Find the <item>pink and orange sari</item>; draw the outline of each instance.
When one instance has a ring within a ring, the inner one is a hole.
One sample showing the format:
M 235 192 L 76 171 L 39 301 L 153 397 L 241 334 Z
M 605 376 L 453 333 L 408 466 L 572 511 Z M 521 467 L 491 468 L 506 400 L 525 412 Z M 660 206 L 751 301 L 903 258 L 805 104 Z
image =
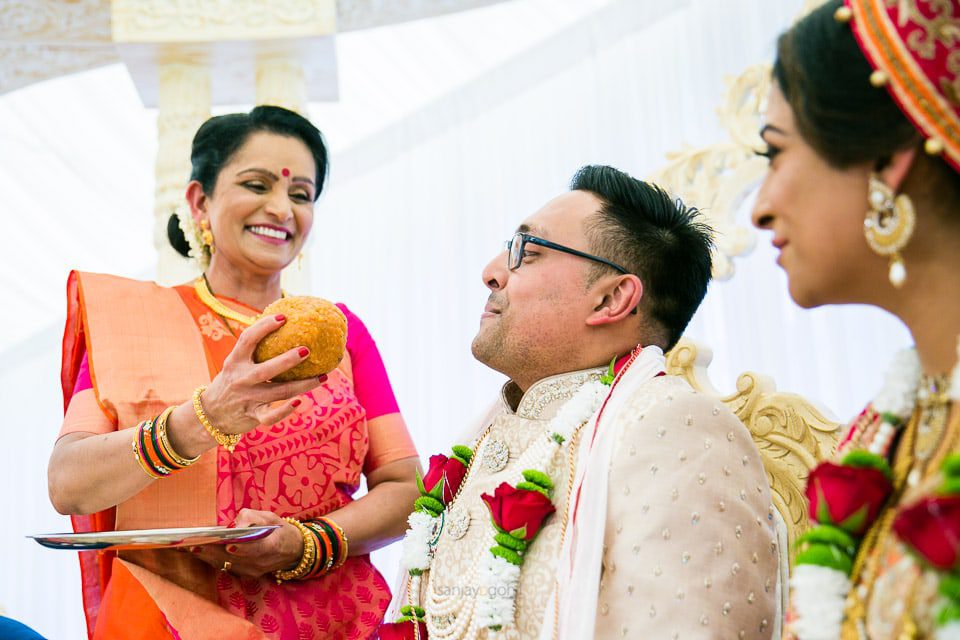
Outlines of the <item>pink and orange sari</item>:
M 357 317 L 341 306 L 348 319 L 347 355 L 325 383 L 307 395 L 295 413 L 282 422 L 250 431 L 232 454 L 221 447 L 207 451 L 195 465 L 175 476 L 157 481 L 136 496 L 108 511 L 72 518 L 76 532 L 232 524 L 240 508 L 251 508 L 306 520 L 329 513 L 351 502 L 362 476 L 381 465 L 417 454 L 397 408 L 376 346 Z M 185 640 L 216 638 L 367 638 L 375 632 L 391 597 L 388 585 L 366 556 L 353 556 L 338 570 L 314 580 L 276 584 L 270 575 L 253 580 L 218 571 L 182 550 L 154 550 L 119 553 L 80 552 L 84 605 L 90 638 L 181 638 Z M 61 435 L 74 432 L 104 433 L 133 426 L 169 406 L 187 400 L 195 386 L 208 383 L 219 371 L 243 327 L 228 325 L 197 298 L 191 286 L 171 288 L 109 276 L 73 272 L 68 281 L 68 315 L 63 344 L 62 382 L 66 413 Z M 234 301 L 221 300 L 245 314 L 258 313 Z

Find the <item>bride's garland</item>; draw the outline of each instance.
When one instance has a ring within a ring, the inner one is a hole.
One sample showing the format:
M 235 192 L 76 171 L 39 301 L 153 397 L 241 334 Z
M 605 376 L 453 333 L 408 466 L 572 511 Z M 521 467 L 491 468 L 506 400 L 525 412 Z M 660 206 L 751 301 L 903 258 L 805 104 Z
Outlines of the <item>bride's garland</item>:
M 839 447 L 840 463 L 824 462 L 810 473 L 806 490 L 810 517 L 816 524 L 798 539 L 796 564 L 791 581 L 791 629 L 799 640 L 840 639 L 847 598 L 852 586 L 850 578 L 863 536 L 875 522 L 893 492 L 892 476 L 889 460 L 891 445 L 914 412 L 920 387 L 921 368 L 915 349 L 909 349 L 896 354 L 881 391 L 851 425 L 847 438 Z M 948 587 L 938 620 L 937 640 L 960 638 L 960 576 L 942 582 Z M 910 509 L 900 514 L 894 526 L 899 536 L 930 565 L 942 569 L 944 565 L 930 560 L 922 544 L 918 547 L 907 532 L 917 530 L 916 509 Z M 948 461 L 945 470 L 948 480 L 945 486 L 952 494 L 960 491 L 960 461 Z M 960 399 L 960 356 L 958 352 L 958 363 L 951 377 L 948 393 L 950 400 Z M 960 496 L 954 496 L 957 502 L 955 526 L 960 530 Z
M 569 401 L 564 404 L 545 429 L 544 436 L 548 442 L 547 450 L 536 468 L 522 470 L 522 479 L 513 484 L 501 483 L 492 495 L 484 494 L 480 497 L 489 509 L 494 526 L 493 547 L 481 558 L 479 568 L 479 588 L 484 597 L 478 598 L 476 614 L 480 625 L 494 631 L 513 622 L 521 567 L 528 548 L 541 529 L 544 520 L 556 510 L 550 499 L 553 483 L 546 471 L 559 448 L 599 409 L 614 380 L 612 361 L 609 371 L 597 381 L 591 380 L 583 384 Z M 468 474 L 475 452 L 467 447 L 455 445 L 452 457 L 437 455 L 431 457 L 429 471 L 417 481 L 421 495 L 415 502 L 415 507 L 408 519 L 409 528 L 403 541 L 401 568 L 411 576 L 411 602 L 400 609 L 401 616 L 396 622 L 381 625 L 380 638 L 427 638 L 426 613 L 417 600 L 419 577 L 430 568 L 450 504 L 456 499 L 463 481 Z

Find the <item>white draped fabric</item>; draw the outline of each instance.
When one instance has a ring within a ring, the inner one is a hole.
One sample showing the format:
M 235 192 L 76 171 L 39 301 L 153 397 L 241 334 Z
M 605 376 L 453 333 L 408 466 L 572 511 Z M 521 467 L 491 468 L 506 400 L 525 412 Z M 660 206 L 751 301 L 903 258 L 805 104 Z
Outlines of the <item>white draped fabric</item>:
M 315 294 L 347 302 L 367 323 L 381 348 L 401 406 L 423 457 L 444 447 L 492 399 L 503 379 L 471 359 L 469 348 L 487 295 L 479 272 L 521 220 L 564 189 L 579 165 L 609 163 L 640 177 L 653 173 L 670 150 L 716 142 L 724 137 L 715 116 L 724 78 L 772 55 L 775 37 L 801 8 L 801 0 L 517 0 L 461 14 L 341 36 L 338 41 L 342 102 L 315 106 L 311 113 L 332 144 L 330 187 L 320 201 L 310 250 Z M 29 533 L 69 530 L 68 519 L 55 514 L 46 496 L 46 462 L 62 417 L 58 375 L 65 278 L 70 267 L 150 278 L 156 261 L 151 238 L 155 115 L 143 110 L 123 67 L 109 67 L 26 88 L 0 98 L 0 186 L 4 239 L 0 262 L 0 297 L 4 302 L 0 355 L 4 462 L 0 467 L 8 517 L 0 535 L 5 565 L 0 590 L 0 609 L 55 639 L 83 637 L 77 563 L 73 553 L 48 551 L 23 537 Z M 738 372 L 750 369 L 773 375 L 780 388 L 805 394 L 845 419 L 873 394 L 890 354 L 910 341 L 900 324 L 876 311 L 853 307 L 800 311 L 790 300 L 767 237 L 760 234 L 755 253 L 736 262 L 737 276 L 714 284 L 687 334 L 714 349 L 711 377 L 721 390 L 731 391 Z M 398 552 L 392 548 L 378 554 L 378 562 L 392 583 Z

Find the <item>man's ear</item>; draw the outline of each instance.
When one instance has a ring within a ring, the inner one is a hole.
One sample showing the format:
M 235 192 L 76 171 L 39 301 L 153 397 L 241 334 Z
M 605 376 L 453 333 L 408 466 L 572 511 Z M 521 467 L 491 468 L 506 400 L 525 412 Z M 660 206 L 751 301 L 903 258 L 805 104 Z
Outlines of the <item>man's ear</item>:
M 592 313 L 586 318 L 586 324 L 593 326 L 598 326 L 615 323 L 623 320 L 635 313 L 643 295 L 643 284 L 635 274 L 623 274 L 614 279 L 605 279 L 598 282 L 593 293 L 596 303 Z M 606 280 L 606 285 L 600 284 Z
M 199 181 L 193 180 L 187 186 L 185 195 L 194 223 L 199 224 L 200 220 L 207 218 L 207 207 L 208 199 Z

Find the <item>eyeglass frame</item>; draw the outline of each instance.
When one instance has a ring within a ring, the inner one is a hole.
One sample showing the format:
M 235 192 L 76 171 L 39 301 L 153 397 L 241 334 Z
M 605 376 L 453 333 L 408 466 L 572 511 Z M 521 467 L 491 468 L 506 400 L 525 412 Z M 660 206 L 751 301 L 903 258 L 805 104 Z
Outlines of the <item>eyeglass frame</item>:
M 525 244 L 530 243 L 549 248 L 596 262 L 603 264 L 612 268 L 624 275 L 630 275 L 629 271 L 613 262 L 598 256 L 552 242 L 548 240 L 523 232 L 517 232 L 510 239 L 505 242 L 505 246 L 507 253 L 507 268 L 511 271 L 515 271 L 521 267 L 523 258 Z M 521 244 L 517 255 L 519 255 L 516 266 L 511 266 L 512 246 L 517 237 L 521 237 Z

